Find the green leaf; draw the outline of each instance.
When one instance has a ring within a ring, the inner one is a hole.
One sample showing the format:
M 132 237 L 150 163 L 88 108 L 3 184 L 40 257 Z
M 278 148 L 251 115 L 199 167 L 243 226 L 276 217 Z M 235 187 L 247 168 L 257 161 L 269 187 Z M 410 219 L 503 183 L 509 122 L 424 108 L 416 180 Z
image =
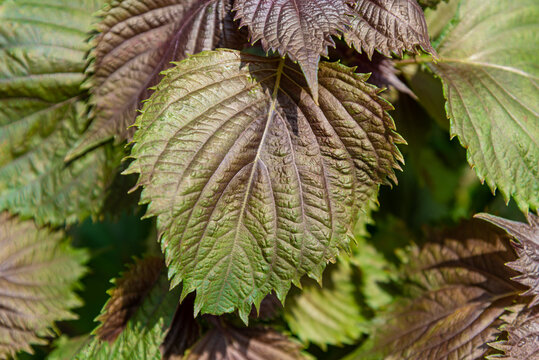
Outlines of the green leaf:
M 4 212 L 0 216 L 0 358 L 12 355 L 19 351 L 32 352 L 31 344 L 47 344 L 45 338 L 54 336 L 53 326 L 55 321 L 73 319 L 77 317 L 68 310 L 82 304 L 73 291 L 78 287 L 77 282 L 85 272 L 83 265 L 89 257 L 85 251 L 73 249 L 66 240 L 62 232 L 53 232 L 46 229 L 38 229 L 32 221 L 20 221 Z
M 519 300 L 519 293 L 523 287 L 510 279 L 517 273 L 504 265 L 516 258 L 506 235 L 495 227 L 478 220 L 463 223 L 458 227 L 436 236 L 419 249 L 415 249 L 410 256 L 409 273 L 407 280 L 410 284 L 409 292 L 414 298 L 399 306 L 395 313 L 387 315 L 388 327 L 380 330 L 378 347 L 388 349 L 390 353 L 387 359 L 477 359 L 482 357 L 488 349 L 487 343 L 495 340 L 499 332 L 498 328 L 503 322 L 500 318 L 507 308 Z
M 494 2 L 479 0 L 463 0 L 453 26 L 440 41 L 437 47 L 440 58 L 439 62 L 431 67 L 442 79 L 447 102 L 446 111 L 451 120 L 451 135 L 459 137 L 461 143 L 467 150 L 468 161 L 482 181 L 486 181 L 493 192 L 497 187 L 508 202 L 511 195 L 521 210 L 527 212 L 528 208 L 537 209 L 539 205 L 539 90 L 537 83 L 539 76 L 539 46 L 536 38 L 539 31 L 539 3 L 534 0 L 502 0 Z
M 512 221 L 491 215 L 487 214 L 478 214 L 475 217 L 485 220 L 503 229 L 517 240 L 511 243 L 518 254 L 518 259 L 506 265 L 522 274 L 513 279 L 529 288 L 522 296 L 533 296 L 530 306 L 534 306 L 539 304 L 539 217 L 530 213 L 527 218 L 529 224 Z
M 294 360 L 305 359 L 300 352 L 301 347 L 283 335 L 271 329 L 261 328 L 235 328 L 231 326 L 227 326 L 219 325 L 207 333 L 190 351 L 186 357 L 186 360 L 225 360 L 229 359 L 240 360 L 252 360 L 250 359 L 269 360 L 277 359 L 284 360 Z
M 73 360 L 78 352 L 88 343 L 90 339 L 90 335 L 90 334 L 79 336 L 78 337 L 70 338 L 65 335 L 60 336 L 57 340 L 54 341 L 54 350 L 47 355 L 47 360 Z
M 87 0 L 74 3 L 68 0 L 16 1 L 7 0 L 0 9 L 0 154 L 0 208 L 27 217 L 34 217 L 39 224 L 50 223 L 57 225 L 74 222 L 96 212 L 100 208 L 110 171 L 106 162 L 107 156 L 105 148 L 99 149 L 66 165 L 63 160 L 65 155 L 86 127 L 86 108 L 80 101 L 81 95 L 79 87 L 84 77 L 84 57 L 88 47 L 84 41 L 92 19 L 91 14 L 99 5 L 101 1 Z
M 132 138 L 134 130 L 128 128 L 134 122 L 142 101 L 150 97 L 152 87 L 159 83 L 162 71 L 171 67 L 171 61 L 180 61 L 188 55 L 221 47 L 240 49 L 247 43 L 246 34 L 238 31 L 231 12 L 232 5 L 231 0 L 113 0 L 99 14 L 101 21 L 96 26 L 98 34 L 93 40 L 91 76 L 87 82 L 93 95 L 91 102 L 95 105 L 95 116 L 87 132 L 72 151 L 68 155 L 68 159 L 74 158 L 91 148 L 114 137 L 118 143 Z
M 418 3 L 423 7 L 437 7 L 439 3 L 443 2 L 442 1 L 442 0 L 418 0 Z M 447 2 L 449 0 L 443 0 Z
M 360 285 L 361 281 L 359 269 L 348 260 L 341 257 L 336 265 L 327 269 L 321 285 L 317 284 L 312 281 L 302 284 L 302 291 L 294 296 L 289 296 L 285 305 L 284 317 L 290 327 L 292 333 L 296 334 L 305 343 L 313 342 L 326 351 L 326 345 L 334 345 L 351 344 L 360 337 L 362 333 L 368 332 L 366 328 L 367 319 L 362 312 Z
M 179 290 L 169 291 L 169 283 L 166 278 L 166 274 L 162 272 L 142 303 L 135 311 L 131 318 L 121 317 L 122 321 L 128 320 L 122 332 L 110 343 L 97 337 L 76 356 L 76 360 L 107 360 L 111 359 L 120 360 L 156 360 L 161 359 L 160 347 L 165 338 L 167 329 L 170 325 L 179 297 Z M 129 301 L 130 295 L 113 297 L 104 311 L 115 310 L 117 302 L 113 299 L 121 299 Z M 117 324 L 114 319 L 115 313 L 108 313 L 104 318 Z M 137 271 L 130 272 L 126 275 L 135 275 Z M 112 328 L 103 325 L 102 329 Z M 155 272 L 150 271 L 151 278 Z M 118 292 L 125 293 L 121 288 Z M 128 282 L 132 285 L 132 279 Z M 125 285 L 127 281 L 121 282 Z M 138 298 L 140 294 L 134 297 Z
M 132 153 L 134 160 L 126 173 L 140 173 L 138 184 L 144 187 L 140 201 L 150 204 L 146 216 L 157 216 L 162 246 L 173 284 L 183 281 L 183 296 L 196 290 L 195 312 L 219 314 L 239 309 L 245 323 L 253 302 L 257 308 L 262 299 L 273 290 L 282 302 L 291 284 L 305 274 L 319 279 L 327 262 L 335 258 L 341 248 L 347 248 L 349 228 L 359 208 L 365 210 L 381 183 L 388 182 L 401 156 L 394 143 L 403 141 L 394 131 L 394 123 L 386 112 L 391 106 L 379 98 L 375 87 L 365 83 L 366 78 L 339 64 L 321 64 L 319 75 L 319 105 L 315 104 L 302 74 L 297 66 L 279 58 L 265 58 L 229 50 L 200 53 L 185 60 L 169 71 L 146 105 L 136 124 L 138 128 Z

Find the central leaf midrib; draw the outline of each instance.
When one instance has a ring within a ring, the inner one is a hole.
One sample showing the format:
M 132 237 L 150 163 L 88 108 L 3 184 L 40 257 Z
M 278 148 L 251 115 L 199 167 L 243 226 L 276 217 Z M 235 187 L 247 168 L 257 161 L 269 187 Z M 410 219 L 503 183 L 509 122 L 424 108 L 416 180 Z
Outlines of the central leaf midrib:
M 276 109 L 277 96 L 279 91 L 281 78 L 283 71 L 285 60 L 281 58 L 276 73 L 276 78 L 269 109 L 267 117 L 265 129 L 264 130 L 255 156 L 252 162 L 253 166 L 247 183 L 247 187 L 245 191 L 245 195 L 242 202 L 239 215 L 237 222 L 233 241 L 230 253 L 227 267 L 221 287 L 217 298 L 220 299 L 229 275 L 234 254 L 235 254 L 238 236 L 245 212 L 250 195 L 254 176 L 257 166 L 258 161 L 261 161 L 261 152 L 264 146 L 268 131 L 272 122 L 272 119 Z

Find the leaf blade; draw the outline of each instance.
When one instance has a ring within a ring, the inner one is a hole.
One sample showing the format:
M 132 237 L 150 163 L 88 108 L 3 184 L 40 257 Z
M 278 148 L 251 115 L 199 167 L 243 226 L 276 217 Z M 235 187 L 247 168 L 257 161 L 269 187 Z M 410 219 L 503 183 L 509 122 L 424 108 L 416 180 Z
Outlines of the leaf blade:
M 126 173 L 140 173 L 138 184 L 144 188 L 141 201 L 150 204 L 146 216 L 157 216 L 162 246 L 175 285 L 183 280 L 183 295 L 196 290 L 195 311 L 219 314 L 238 308 L 245 322 L 253 303 L 257 306 L 272 289 L 282 301 L 292 282 L 304 274 L 319 278 L 326 262 L 335 257 L 340 248 L 347 248 L 349 226 L 358 210 L 369 206 L 379 184 L 394 176 L 393 169 L 401 158 L 395 144 L 402 140 L 394 131 L 394 124 L 386 112 L 390 105 L 379 99 L 375 88 L 364 83 L 364 77 L 339 64 L 324 64 L 320 71 L 320 107 L 316 106 L 298 69 L 279 59 L 268 59 L 233 51 L 204 52 L 186 60 L 170 71 L 138 119 L 132 155 L 135 159 Z

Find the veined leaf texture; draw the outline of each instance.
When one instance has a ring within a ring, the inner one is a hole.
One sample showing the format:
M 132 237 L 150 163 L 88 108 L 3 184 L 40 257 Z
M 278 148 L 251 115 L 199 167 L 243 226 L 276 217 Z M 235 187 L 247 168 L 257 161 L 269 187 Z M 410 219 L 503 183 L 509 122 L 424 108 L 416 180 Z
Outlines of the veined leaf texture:
M 393 121 L 386 112 L 391 106 L 378 97 L 376 87 L 365 83 L 365 77 L 340 64 L 322 63 L 319 72 L 319 104 L 315 104 L 299 67 L 279 58 L 265 58 L 230 50 L 200 53 L 185 60 L 169 71 L 146 105 L 137 121 L 132 155 L 134 159 L 126 173 L 140 173 L 138 184 L 144 188 L 141 202 L 150 204 L 146 216 L 157 216 L 161 243 L 174 285 L 182 281 L 184 295 L 196 290 L 195 312 L 219 314 L 238 308 L 245 322 L 254 302 L 257 307 L 263 298 L 273 290 L 282 301 L 292 283 L 305 274 L 319 278 L 328 261 L 336 257 L 340 249 L 348 248 L 349 229 L 359 210 L 369 205 L 379 186 L 392 178 L 401 156 L 395 144 L 403 140 L 394 131 Z

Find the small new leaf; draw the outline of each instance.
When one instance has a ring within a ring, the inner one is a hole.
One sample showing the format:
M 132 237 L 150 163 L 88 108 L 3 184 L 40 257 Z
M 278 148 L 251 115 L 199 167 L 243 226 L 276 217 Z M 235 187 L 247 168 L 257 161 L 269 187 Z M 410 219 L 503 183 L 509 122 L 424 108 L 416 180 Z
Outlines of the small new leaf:
M 90 68 L 91 76 L 89 83 L 95 107 L 95 116 L 85 136 L 68 155 L 68 160 L 113 137 L 119 142 L 131 138 L 134 130 L 127 128 L 134 123 L 141 102 L 149 97 L 152 92 L 150 88 L 156 85 L 162 77 L 160 73 L 171 66 L 171 61 L 179 61 L 188 55 L 221 47 L 240 49 L 247 43 L 246 37 L 238 31 L 231 12 L 232 0 L 114 0 L 98 14 L 103 18 L 97 26 L 98 35 L 93 41 L 92 63 Z
M 422 248 L 413 252 L 409 258 L 412 259 L 409 280 L 412 284 L 409 290 L 414 298 L 400 307 L 395 313 L 388 316 L 389 328 L 381 331 L 379 335 L 379 346 L 391 349 L 387 359 L 477 359 L 482 357 L 489 348 L 486 344 L 495 341 L 499 332 L 498 328 L 503 322 L 499 317 L 518 299 L 523 287 L 510 279 L 517 274 L 504 264 L 516 257 L 508 239 L 503 232 L 491 225 L 477 220 L 461 224 L 458 228 L 443 234 L 438 238 L 426 243 Z
M 305 274 L 319 279 L 327 262 L 335 258 L 340 250 L 348 246 L 350 225 L 359 209 L 366 210 L 379 185 L 392 179 L 401 156 L 395 143 L 403 140 L 394 132 L 394 123 L 386 112 L 391 106 L 379 98 L 375 87 L 365 83 L 366 78 L 339 64 L 322 64 L 319 73 L 319 106 L 314 102 L 301 71 L 296 65 L 279 58 L 265 58 L 230 50 L 220 50 L 196 55 L 185 60 L 169 71 L 144 108 L 143 113 L 138 119 L 132 154 L 134 159 L 126 173 L 140 173 L 138 184 L 144 187 L 140 201 L 149 204 L 146 216 L 158 216 L 158 229 L 173 285 L 183 281 L 183 295 L 196 290 L 195 312 L 220 314 L 238 309 L 245 323 L 253 303 L 258 307 L 262 299 L 273 290 L 282 302 L 291 284 Z
M 467 150 L 468 162 L 475 170 L 481 181 L 486 181 L 492 191 L 499 190 L 508 202 L 512 196 L 523 213 L 527 213 L 529 208 L 536 210 L 539 206 L 539 85 L 539 54 L 536 37 L 539 32 L 539 3 L 535 0 L 502 0 L 491 2 L 480 0 L 462 0 L 452 26 L 438 44 L 439 62 L 430 66 L 442 80 L 447 103 L 446 112 L 450 120 L 452 136 L 458 136 L 461 143 Z
M 394 53 L 401 57 L 405 50 L 416 52 L 422 50 L 435 56 L 437 52 L 431 47 L 425 19 L 422 10 L 415 0 L 357 0 L 353 6 L 354 14 L 350 25 L 344 33 L 344 39 L 350 46 L 354 46 L 359 51 L 364 50 L 370 58 L 376 50 L 389 57 Z
M 331 36 L 340 33 L 348 22 L 345 15 L 350 11 L 345 0 L 235 0 L 236 18 L 241 19 L 240 26 L 248 26 L 252 43 L 260 40 L 263 48 L 267 51 L 271 50 L 278 51 L 283 57 L 286 53 L 292 60 L 298 62 L 305 75 L 314 100 L 317 102 L 318 92 L 318 82 L 317 77 L 319 60 L 321 55 L 327 56 L 327 45 L 335 46 Z
M 62 233 L 37 228 L 32 221 L 20 221 L 3 212 L 0 217 L 0 358 L 7 358 L 20 351 L 33 352 L 30 344 L 47 344 L 45 338 L 54 336 L 52 329 L 55 321 L 74 319 L 76 316 L 68 310 L 82 304 L 73 291 L 78 287 L 77 282 L 85 271 L 83 264 L 88 257 L 85 251 L 73 249 L 65 239 Z
M 503 229 L 517 240 L 511 243 L 518 254 L 518 259 L 506 265 L 522 274 L 513 279 L 528 287 L 528 289 L 522 296 L 532 296 L 533 298 L 529 306 L 536 306 L 539 302 L 539 217 L 531 213 L 527 215 L 528 224 L 519 222 L 512 221 L 487 214 L 478 214 L 476 217 L 487 221 Z
M 189 352 L 185 360 L 250 360 L 254 359 L 263 360 L 271 360 L 275 359 L 286 360 L 297 360 L 304 359 L 300 352 L 301 347 L 283 335 L 271 329 L 259 328 L 236 328 L 229 326 L 217 326 L 206 334 Z

